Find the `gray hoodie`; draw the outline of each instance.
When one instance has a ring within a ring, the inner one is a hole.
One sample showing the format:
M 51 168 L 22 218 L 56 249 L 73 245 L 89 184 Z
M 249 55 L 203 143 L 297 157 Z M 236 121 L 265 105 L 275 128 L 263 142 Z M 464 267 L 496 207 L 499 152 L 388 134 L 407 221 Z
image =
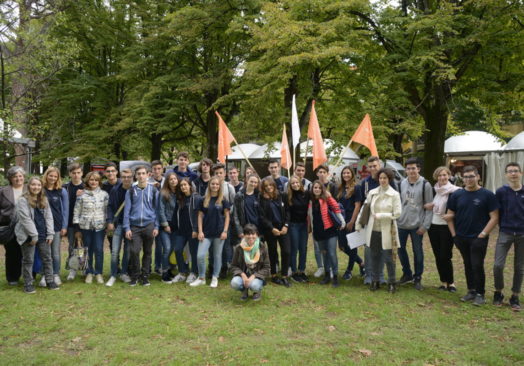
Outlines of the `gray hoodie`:
M 427 230 L 430 228 L 433 214 L 432 210 L 424 210 L 424 205 L 433 201 L 433 192 L 431 184 L 425 180 L 421 175 L 418 180 L 413 184 L 410 183 L 407 178 L 402 181 L 400 185 L 400 194 L 402 206 L 402 212 L 400 217 L 397 222 L 399 229 L 408 229 L 406 230 L 416 229 L 423 227 Z

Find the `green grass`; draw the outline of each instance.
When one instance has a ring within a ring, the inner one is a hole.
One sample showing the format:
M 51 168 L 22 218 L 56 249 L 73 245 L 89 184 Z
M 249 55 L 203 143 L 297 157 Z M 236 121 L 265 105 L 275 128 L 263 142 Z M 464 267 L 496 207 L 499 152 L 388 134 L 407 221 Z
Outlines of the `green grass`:
M 402 286 L 398 294 L 392 295 L 383 290 L 372 294 L 357 277 L 335 289 L 316 284 L 295 284 L 289 289 L 268 284 L 260 302 L 241 302 L 240 293 L 231 291 L 227 281 L 220 281 L 218 290 L 205 287 L 191 288 L 184 284 L 163 285 L 157 276 L 152 277 L 152 286 L 130 288 L 119 281 L 112 289 L 98 284 L 86 285 L 79 278 L 73 283 L 65 283 L 58 292 L 39 288 L 34 295 L 23 294 L 21 286 L 14 288 L 8 286 L 3 278 L 0 284 L 0 364 L 11 365 L 42 364 L 86 364 L 235 365 L 263 364 L 278 365 L 358 364 L 373 365 L 524 365 L 524 350 L 523 313 L 513 313 L 508 306 L 497 308 L 490 305 L 478 308 L 460 302 L 459 297 L 464 293 L 465 285 L 460 255 L 455 251 L 454 263 L 459 293 L 453 294 L 437 291 L 438 279 L 431 249 L 425 241 L 425 291 L 417 292 L 410 286 Z M 492 269 L 494 238 L 492 238 L 486 262 L 488 301 L 490 302 L 493 288 Z M 511 254 L 506 271 L 506 301 L 509 296 L 513 259 Z M 314 257 L 311 246 L 308 260 L 309 272 L 314 270 Z M 342 273 L 348 257 L 339 252 Z M 105 272 L 109 270 L 107 254 Z

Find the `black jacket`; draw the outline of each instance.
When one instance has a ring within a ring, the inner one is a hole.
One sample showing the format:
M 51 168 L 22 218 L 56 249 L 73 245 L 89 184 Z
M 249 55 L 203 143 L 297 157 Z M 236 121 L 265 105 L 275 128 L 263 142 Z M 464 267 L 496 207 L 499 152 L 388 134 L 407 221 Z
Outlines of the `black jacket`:
M 260 249 L 260 258 L 258 262 L 254 265 L 254 268 L 251 273 L 249 273 L 245 262 L 243 250 L 241 246 L 237 245 L 235 248 L 232 261 L 230 268 L 233 276 L 240 276 L 243 272 L 247 275 L 255 275 L 256 278 L 263 280 L 270 276 L 270 264 L 268 252 L 266 244 L 260 241 L 259 251 Z
M 245 197 L 246 189 L 241 189 L 235 196 L 234 203 L 233 218 L 236 230 L 238 235 L 243 234 L 243 228 L 246 224 L 245 209 Z M 259 194 L 256 190 L 254 193 L 258 200 L 259 198 Z
M 272 231 L 273 227 L 273 214 L 270 205 L 270 200 L 266 199 L 260 194 L 259 202 L 260 200 L 259 211 L 260 230 L 263 232 L 268 232 Z M 281 209 L 281 215 L 283 222 L 284 227 L 289 225 L 289 212 L 287 202 L 287 195 L 278 193 L 276 200 L 278 202 Z

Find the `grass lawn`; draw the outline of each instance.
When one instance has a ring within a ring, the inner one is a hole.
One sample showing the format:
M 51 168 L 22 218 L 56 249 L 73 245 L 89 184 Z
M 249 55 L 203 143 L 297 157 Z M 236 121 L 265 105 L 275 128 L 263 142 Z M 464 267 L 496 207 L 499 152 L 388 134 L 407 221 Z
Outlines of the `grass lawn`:
M 465 282 L 460 254 L 455 249 L 454 258 L 456 282 L 459 290 L 456 294 L 438 291 L 438 276 L 429 242 L 425 241 L 425 256 L 424 291 L 420 292 L 405 284 L 394 296 L 382 289 L 373 294 L 363 285 L 355 267 L 352 281 L 343 281 L 338 289 L 319 285 L 316 278 L 309 284 L 295 284 L 288 289 L 270 284 L 265 288 L 261 302 L 242 302 L 226 280 L 220 281 L 218 290 L 206 287 L 191 288 L 185 284 L 163 284 L 155 274 L 150 287 L 130 287 L 118 281 L 112 289 L 95 283 L 87 285 L 79 278 L 55 291 L 38 288 L 35 295 L 24 294 L 21 286 L 12 288 L 5 281 L 2 249 L 0 291 L 0 365 L 46 364 L 97 365 L 103 364 L 230 365 L 264 364 L 273 365 L 363 364 L 371 365 L 524 365 L 524 312 L 514 314 L 507 305 L 498 309 L 490 305 L 493 292 L 492 266 L 495 238 L 493 234 L 486 262 L 488 304 L 480 308 L 460 302 L 459 297 L 465 293 Z M 513 259 L 511 252 L 506 270 L 506 304 L 510 294 Z M 308 263 L 310 274 L 315 270 L 313 250 L 310 245 Z M 339 252 L 341 274 L 347 263 L 347 257 Z M 109 272 L 109 256 L 106 251 L 105 274 Z M 397 271 L 400 275 L 400 265 L 397 260 Z

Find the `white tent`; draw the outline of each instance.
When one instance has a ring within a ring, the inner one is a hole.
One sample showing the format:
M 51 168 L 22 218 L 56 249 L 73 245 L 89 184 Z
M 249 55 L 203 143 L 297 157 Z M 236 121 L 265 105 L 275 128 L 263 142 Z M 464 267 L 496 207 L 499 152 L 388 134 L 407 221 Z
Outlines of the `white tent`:
M 240 150 L 241 148 L 243 152 L 247 157 L 248 157 L 258 149 L 262 146 L 259 145 L 250 143 L 246 143 L 244 144 L 234 145 L 232 148 L 232 154 L 228 155 L 227 157 L 228 161 L 244 160 L 244 156 Z
M 486 188 L 494 191 L 498 188 L 507 183 L 505 179 L 505 166 L 510 162 L 517 162 L 523 169 L 524 157 L 524 130 L 512 138 L 502 151 L 489 153 L 484 156 L 484 161 L 487 167 L 486 181 L 485 184 Z
M 503 147 L 503 143 L 495 136 L 489 133 L 481 131 L 467 131 L 462 134 L 453 136 L 447 139 L 444 146 L 444 153 L 448 155 L 484 155 L 484 153 L 491 151 L 500 151 Z
M 251 160 L 264 159 L 280 159 L 281 157 L 280 150 L 281 146 L 281 142 L 276 142 L 272 144 L 265 144 L 261 146 L 249 155 L 249 159 Z
M 511 139 L 508 143 L 504 148 L 504 150 L 508 151 L 509 150 L 524 150 L 524 131 L 522 131 Z
M 339 146 L 333 147 L 334 141 L 330 139 L 324 139 L 324 145 L 326 150 L 331 150 L 330 155 L 329 153 L 329 158 L 334 159 L 339 157 L 343 150 L 345 146 Z M 359 161 L 360 159 L 358 155 L 349 147 L 344 154 L 343 159 L 344 162 L 353 161 Z M 303 157 L 306 148 L 306 143 L 308 147 L 308 157 L 312 157 L 313 140 L 309 140 L 309 144 L 306 140 L 300 144 L 300 153 Z

